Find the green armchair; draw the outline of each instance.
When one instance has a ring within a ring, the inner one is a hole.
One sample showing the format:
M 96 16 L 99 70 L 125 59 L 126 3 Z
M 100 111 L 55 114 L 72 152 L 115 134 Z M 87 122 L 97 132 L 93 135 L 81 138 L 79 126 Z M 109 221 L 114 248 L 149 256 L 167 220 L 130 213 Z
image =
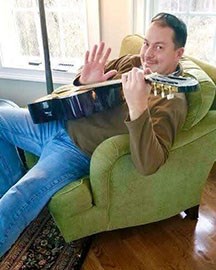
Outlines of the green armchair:
M 64 238 L 67 242 L 100 232 L 144 224 L 166 219 L 183 211 L 196 217 L 203 188 L 207 178 L 216 158 L 216 125 L 215 96 L 216 68 L 196 59 L 192 59 L 185 57 L 182 61 L 186 73 L 200 80 L 200 90 L 188 95 L 189 113 L 184 127 L 178 135 L 166 163 L 154 174 L 149 176 L 143 176 L 136 171 L 131 159 L 128 135 L 120 135 L 108 139 L 98 146 L 92 156 L 90 174 L 83 178 L 66 186 L 54 195 L 49 203 L 49 209 Z M 137 53 L 142 43 L 142 37 L 134 35 L 125 37 L 122 43 L 120 55 L 128 53 Z

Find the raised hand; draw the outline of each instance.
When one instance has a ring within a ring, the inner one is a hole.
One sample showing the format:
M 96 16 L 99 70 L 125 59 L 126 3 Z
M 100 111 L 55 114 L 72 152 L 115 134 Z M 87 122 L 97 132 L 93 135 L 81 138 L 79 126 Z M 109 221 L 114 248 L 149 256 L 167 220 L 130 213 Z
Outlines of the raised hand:
M 145 74 L 149 74 L 151 70 L 148 70 L 144 71 L 138 68 L 133 68 L 131 71 L 126 74 L 122 74 L 122 81 L 124 96 L 128 106 L 129 110 L 130 119 L 133 120 L 137 119 L 147 108 L 148 106 L 148 98 L 150 93 L 151 87 L 151 85 L 145 81 Z
M 116 70 L 112 70 L 106 73 L 105 74 L 104 68 L 105 70 L 105 65 L 111 52 L 111 48 L 104 50 L 105 46 L 105 42 L 102 42 L 98 45 L 94 45 L 94 46 L 91 51 L 87 51 L 85 54 L 85 58 L 84 65 L 81 71 L 81 75 L 78 81 L 82 84 L 88 84 L 106 81 L 107 80 L 113 76 L 116 75 L 117 71 Z

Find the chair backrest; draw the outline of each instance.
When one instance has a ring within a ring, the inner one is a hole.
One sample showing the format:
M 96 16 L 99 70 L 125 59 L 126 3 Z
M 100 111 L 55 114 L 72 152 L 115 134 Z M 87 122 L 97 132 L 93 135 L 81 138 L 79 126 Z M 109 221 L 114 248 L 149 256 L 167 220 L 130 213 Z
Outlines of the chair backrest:
M 184 127 L 187 130 L 191 128 L 199 122 L 207 114 L 210 109 L 212 110 L 216 109 L 216 66 L 211 65 L 205 62 L 190 56 L 185 56 L 180 60 L 183 67 L 185 75 L 195 77 L 199 82 L 199 91 L 194 92 L 187 95 L 188 105 L 188 113 L 186 121 Z M 136 35 L 127 35 L 122 41 L 120 51 L 120 56 L 128 54 L 139 54 L 140 49 L 143 43 L 143 36 L 135 34 Z
M 139 54 L 141 46 L 143 45 L 143 36 L 135 34 L 133 35 L 128 35 L 124 37 L 121 44 L 119 56 L 121 56 L 129 54 Z

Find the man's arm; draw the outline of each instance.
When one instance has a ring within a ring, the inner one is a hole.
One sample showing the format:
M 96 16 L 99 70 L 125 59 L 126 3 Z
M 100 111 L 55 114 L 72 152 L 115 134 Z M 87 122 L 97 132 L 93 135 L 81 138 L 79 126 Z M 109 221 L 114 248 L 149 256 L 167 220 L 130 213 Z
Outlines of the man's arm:
M 124 96 L 128 106 L 129 110 L 129 115 L 131 120 L 135 120 L 136 119 L 145 112 L 148 108 L 148 100 L 151 89 L 151 85 L 145 80 L 145 75 L 151 73 L 150 69 L 144 70 L 144 71 L 138 68 L 134 67 L 133 69 L 126 74 L 122 74 L 122 81 Z
M 135 120 L 131 121 L 130 118 L 125 122 L 129 131 L 131 154 L 133 162 L 138 171 L 145 175 L 151 174 L 157 171 L 166 161 L 177 134 L 184 123 L 187 113 L 187 102 L 184 94 L 178 94 L 173 100 L 167 100 L 166 98 L 152 97 L 149 102 L 149 106 L 147 110 Z

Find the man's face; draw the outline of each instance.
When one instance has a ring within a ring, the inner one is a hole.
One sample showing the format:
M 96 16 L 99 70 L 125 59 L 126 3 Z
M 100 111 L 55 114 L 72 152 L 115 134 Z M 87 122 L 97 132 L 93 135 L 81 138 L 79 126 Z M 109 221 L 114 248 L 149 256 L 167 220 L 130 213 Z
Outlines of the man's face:
M 175 71 L 179 60 L 184 52 L 184 48 L 180 48 L 176 49 L 173 41 L 173 37 L 174 33 L 172 29 L 168 27 L 164 27 L 160 26 L 157 22 L 153 22 L 150 26 L 146 33 L 143 45 L 140 52 L 141 61 L 143 68 L 150 68 L 152 72 L 156 72 L 164 75 L 169 74 Z

